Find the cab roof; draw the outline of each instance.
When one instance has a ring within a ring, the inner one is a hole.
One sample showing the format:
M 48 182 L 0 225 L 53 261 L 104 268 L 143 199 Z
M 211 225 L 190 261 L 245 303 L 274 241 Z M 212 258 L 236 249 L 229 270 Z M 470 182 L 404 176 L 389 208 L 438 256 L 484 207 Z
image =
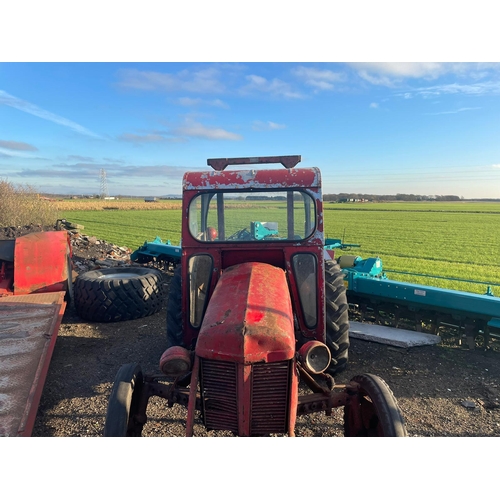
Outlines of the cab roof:
M 321 187 L 321 174 L 319 168 L 315 167 L 309 167 L 307 168 L 275 169 L 265 170 L 234 170 L 186 172 L 183 178 L 183 191 L 202 190 L 234 190 L 257 189 L 265 189 L 274 190 L 292 188 L 313 188 L 317 189 Z

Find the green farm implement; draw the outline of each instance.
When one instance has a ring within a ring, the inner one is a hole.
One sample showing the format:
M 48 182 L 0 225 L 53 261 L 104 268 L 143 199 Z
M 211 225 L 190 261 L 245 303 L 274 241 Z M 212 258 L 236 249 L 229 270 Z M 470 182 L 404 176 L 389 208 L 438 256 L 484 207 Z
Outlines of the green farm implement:
M 495 283 L 480 283 L 488 286 L 485 295 L 392 280 L 384 273 L 381 259 L 377 257 L 365 259 L 351 255 L 343 255 L 337 260 L 344 273 L 344 282 L 351 308 L 359 313 L 363 321 L 373 321 L 396 327 L 408 327 L 409 323 L 418 331 L 426 330 L 434 334 L 439 334 L 442 328 L 459 330 L 460 336 L 465 335 L 472 349 L 477 335 L 483 336 L 485 346 L 489 344 L 490 336 L 498 336 L 500 332 L 500 298 L 493 296 L 490 285 Z M 412 276 L 416 273 L 404 273 Z M 432 278 L 442 278 L 437 275 Z
M 181 256 L 181 247 L 172 245 L 170 241 L 164 242 L 157 236 L 153 241 L 145 243 L 131 254 L 131 260 L 138 263 L 143 264 L 147 263 L 162 270 L 167 270 L 174 267 L 180 262 Z

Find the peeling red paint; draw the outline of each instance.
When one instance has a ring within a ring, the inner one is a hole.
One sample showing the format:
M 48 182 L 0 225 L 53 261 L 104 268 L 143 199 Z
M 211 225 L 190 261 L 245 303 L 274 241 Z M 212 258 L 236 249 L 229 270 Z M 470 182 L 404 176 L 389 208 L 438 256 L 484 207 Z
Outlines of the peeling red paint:
M 52 232 L 42 232 L 34 233 L 17 238 L 15 242 L 14 269 L 14 295 L 28 294 L 36 292 L 50 292 L 66 290 L 68 277 L 70 271 L 68 258 L 70 254 L 70 248 L 67 232 L 63 231 L 56 231 Z
M 281 361 L 293 358 L 295 354 L 295 340 L 292 308 L 285 273 L 281 269 L 262 263 L 251 262 L 238 265 L 228 269 L 221 276 L 210 301 L 199 333 L 196 349 L 197 356 L 209 359 L 229 360 L 244 363 Z
M 281 189 L 285 188 L 289 189 L 298 188 L 318 188 L 321 184 L 321 177 L 320 170 L 315 167 L 310 168 L 285 169 L 275 170 L 255 170 L 219 171 L 188 172 L 184 175 L 183 182 L 183 191 L 215 189 L 243 189 L 247 188 L 264 189 Z

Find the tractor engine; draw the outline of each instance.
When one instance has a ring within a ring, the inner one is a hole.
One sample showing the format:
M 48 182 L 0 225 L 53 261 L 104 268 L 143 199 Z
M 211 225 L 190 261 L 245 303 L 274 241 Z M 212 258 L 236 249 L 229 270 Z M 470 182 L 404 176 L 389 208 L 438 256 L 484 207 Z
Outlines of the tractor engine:
M 281 269 L 265 263 L 249 262 L 226 268 L 218 281 L 207 308 L 194 351 L 200 362 L 200 383 L 203 414 L 206 428 L 214 430 L 229 430 L 241 436 L 256 436 L 277 433 L 288 433 L 293 435 L 298 397 L 298 378 L 295 357 L 296 348 L 295 341 L 293 311 L 285 272 Z

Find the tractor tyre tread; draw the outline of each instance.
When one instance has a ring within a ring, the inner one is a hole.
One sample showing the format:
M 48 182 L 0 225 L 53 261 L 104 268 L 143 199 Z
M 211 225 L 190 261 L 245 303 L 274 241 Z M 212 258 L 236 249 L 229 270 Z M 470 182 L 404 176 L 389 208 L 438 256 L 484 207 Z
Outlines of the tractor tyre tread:
M 74 303 L 77 314 L 84 320 L 99 322 L 113 322 L 137 319 L 151 315 L 159 311 L 163 304 L 163 293 L 164 275 L 160 271 L 149 268 L 122 267 L 89 271 L 77 277 L 74 284 Z M 134 277 L 120 275 L 133 273 Z
M 115 378 L 107 409 L 104 431 L 104 437 L 115 437 L 140 436 L 142 431 L 143 424 L 136 422 L 133 414 L 137 411 L 140 398 L 140 394 L 143 387 L 143 373 L 140 365 L 136 363 L 130 363 L 121 366 Z
M 325 296 L 326 318 L 326 344 L 331 351 L 332 360 L 326 372 L 333 376 L 341 372 L 346 368 L 348 360 L 348 352 L 350 344 L 349 339 L 349 328 L 348 305 L 342 270 L 335 260 L 329 260 L 325 262 Z
M 380 423 L 383 437 L 407 437 L 407 431 L 405 422 L 396 399 L 392 391 L 386 382 L 381 378 L 372 374 L 368 373 L 354 376 L 351 380 L 359 385 L 361 394 L 367 395 L 370 399 L 376 412 L 377 418 Z M 346 436 L 352 436 L 353 433 L 349 426 L 349 414 L 350 408 L 348 404 L 344 408 L 344 430 Z
M 167 347 L 178 346 L 183 346 L 183 335 L 182 322 L 183 318 L 182 309 L 182 288 L 181 267 L 179 264 L 175 269 L 170 282 L 167 305 L 166 319 L 167 339 Z

